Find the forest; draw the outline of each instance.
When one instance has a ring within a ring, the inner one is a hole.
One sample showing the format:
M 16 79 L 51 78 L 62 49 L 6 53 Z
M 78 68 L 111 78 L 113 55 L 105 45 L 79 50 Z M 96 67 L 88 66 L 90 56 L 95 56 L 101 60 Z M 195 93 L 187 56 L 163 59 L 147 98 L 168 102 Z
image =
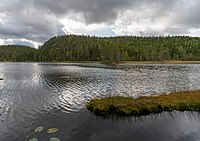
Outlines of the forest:
M 37 60 L 38 50 L 27 46 L 15 45 L 3 45 L 5 46 L 0 46 L 0 61 L 18 62 L 22 62 L 35 61 Z
M 173 60 L 188 61 L 200 61 L 200 37 L 178 36 L 170 36 L 162 37 L 164 36 L 152 37 L 123 36 L 115 37 L 99 37 L 91 36 L 69 35 L 64 36 L 56 36 L 50 39 L 37 49 L 29 48 L 31 47 L 12 45 L 0 46 L 0 61 L 40 61 L 44 62 L 59 61 L 91 61 L 110 62 L 133 61 L 164 61 L 168 60 L 173 61 Z

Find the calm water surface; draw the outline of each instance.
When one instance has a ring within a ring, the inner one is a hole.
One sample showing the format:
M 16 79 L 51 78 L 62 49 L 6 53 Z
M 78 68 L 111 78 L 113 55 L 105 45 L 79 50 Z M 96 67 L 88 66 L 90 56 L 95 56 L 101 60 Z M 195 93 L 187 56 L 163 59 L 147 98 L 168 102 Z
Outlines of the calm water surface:
M 168 93 L 172 91 L 189 90 L 193 90 L 200 89 L 200 65 L 127 65 L 109 66 L 98 64 L 83 64 L 61 63 L 0 63 L 0 78 L 4 78 L 0 82 L 0 141 L 24 141 L 36 137 L 41 141 L 47 141 L 52 137 L 58 137 L 62 141 L 112 141 L 110 140 L 120 141 L 200 141 L 200 114 L 197 112 L 174 112 L 168 113 L 166 112 L 159 114 L 142 117 L 123 118 L 109 117 L 98 117 L 87 111 L 85 105 L 90 99 L 109 96 L 119 95 L 137 97 L 143 95 L 157 95 L 161 93 Z M 47 134 L 46 130 L 53 127 L 59 128 L 58 132 L 54 134 Z M 34 134 L 33 130 L 40 125 L 44 127 L 44 131 L 40 133 Z

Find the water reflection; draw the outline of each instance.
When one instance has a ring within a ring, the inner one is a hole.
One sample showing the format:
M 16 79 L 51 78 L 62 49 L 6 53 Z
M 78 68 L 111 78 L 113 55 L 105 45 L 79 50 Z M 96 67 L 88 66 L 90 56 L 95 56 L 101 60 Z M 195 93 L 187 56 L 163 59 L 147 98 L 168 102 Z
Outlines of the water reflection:
M 198 113 L 192 113 L 186 112 L 182 113 L 178 112 L 174 112 L 172 113 L 164 113 L 157 115 L 152 115 L 145 117 L 141 117 L 125 119 L 117 118 L 113 119 L 105 118 L 107 119 L 101 118 L 96 119 L 92 116 L 89 121 L 85 122 L 86 123 L 76 127 L 73 131 L 78 131 L 78 133 L 85 133 L 81 137 L 76 133 L 72 133 L 69 139 L 71 141 L 80 140 L 81 138 L 87 140 L 106 140 L 104 141 L 115 140 L 120 141 L 125 140 L 129 140 L 152 141 L 170 141 L 179 140 L 188 141 L 188 139 L 193 140 L 197 140 L 200 138 L 199 134 L 200 128 L 199 122 Z
M 136 97 L 142 95 L 156 95 L 162 92 L 170 92 L 175 90 L 200 89 L 200 65 L 128 65 L 108 66 L 100 64 L 93 64 L 49 63 L 0 63 L 0 77 L 5 78 L 0 83 L 0 140 L 8 141 L 13 140 L 24 140 L 28 133 L 32 132 L 34 128 L 41 124 L 46 127 L 57 127 L 61 129 L 58 135 L 62 140 L 67 140 L 71 141 L 80 140 L 131 140 L 133 139 L 142 141 L 149 140 L 187 140 L 195 140 L 199 139 L 198 133 L 200 128 L 198 113 L 181 112 L 169 113 L 165 113 L 143 117 L 129 118 L 103 117 L 97 117 L 90 113 L 85 109 L 85 105 L 90 99 L 108 96 L 119 95 Z M 38 136 L 44 140 L 48 140 L 48 136 L 44 135 Z

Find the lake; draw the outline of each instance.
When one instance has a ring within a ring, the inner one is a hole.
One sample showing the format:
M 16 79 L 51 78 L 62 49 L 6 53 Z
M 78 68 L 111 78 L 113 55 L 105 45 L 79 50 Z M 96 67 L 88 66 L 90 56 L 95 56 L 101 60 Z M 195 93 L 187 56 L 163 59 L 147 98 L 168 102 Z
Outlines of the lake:
M 23 141 L 31 139 L 35 137 L 42 141 L 47 141 L 52 137 L 56 137 L 63 141 L 125 141 L 196 141 L 200 140 L 200 116 L 199 112 L 164 112 L 160 114 L 153 114 L 148 116 L 138 117 L 131 117 L 127 118 L 111 116 L 105 117 L 98 117 L 91 113 L 86 109 L 85 105 L 90 99 L 118 95 L 136 97 L 146 95 L 158 95 L 162 93 L 168 93 L 173 91 L 196 90 L 200 90 L 200 65 L 130 65 L 123 65 L 109 66 L 101 64 L 87 63 L 89 64 L 73 63 L 0 63 L 0 78 L 4 78 L 0 82 L 0 141 Z M 53 134 L 46 133 L 47 128 L 57 128 L 60 130 Z M 43 126 L 44 130 L 40 133 L 34 133 L 34 129 L 39 126 Z

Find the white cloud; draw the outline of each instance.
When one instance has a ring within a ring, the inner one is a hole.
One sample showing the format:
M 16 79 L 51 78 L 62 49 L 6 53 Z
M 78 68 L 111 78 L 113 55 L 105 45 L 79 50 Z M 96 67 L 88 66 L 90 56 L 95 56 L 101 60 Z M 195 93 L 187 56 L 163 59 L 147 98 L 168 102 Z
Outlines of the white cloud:
M 197 37 L 195 36 L 200 36 L 200 28 L 193 28 L 189 29 L 189 34 L 186 35 L 191 36 Z
M 155 11 L 153 9 L 155 8 L 151 8 L 145 7 L 141 9 L 128 10 L 124 12 L 125 13 L 119 15 L 118 19 L 117 19 L 112 27 L 113 27 L 117 35 L 135 35 L 139 36 L 144 35 L 153 35 L 160 32 L 160 33 L 165 30 L 165 29 L 168 24 L 167 19 L 163 18 L 161 18 L 154 20 L 152 18 L 154 15 Z
M 162 9 L 159 3 L 143 4 L 142 6 L 124 11 L 124 12 L 119 14 L 118 18 L 117 18 L 112 26 L 112 27 L 114 31 L 117 35 L 126 35 L 147 36 L 155 36 L 160 35 L 164 36 L 171 35 L 179 35 L 196 36 L 200 36 L 200 32 L 198 32 L 200 27 L 200 19 L 196 16 L 200 14 L 197 14 L 199 8 L 197 8 L 200 4 L 197 0 L 192 0 L 195 2 L 193 3 L 185 0 L 181 1 L 180 0 L 176 0 L 176 1 L 173 6 L 172 6 L 166 10 Z M 193 13 L 192 15 L 190 14 Z
M 33 41 L 32 40 L 28 40 L 24 38 L 20 39 L 0 39 L 0 45 L 9 45 L 7 44 L 11 45 L 15 44 L 20 45 L 24 45 L 31 46 L 35 48 L 37 48 L 42 45 L 42 43 Z
M 0 38 L 0 45 L 4 45 L 4 40 Z

